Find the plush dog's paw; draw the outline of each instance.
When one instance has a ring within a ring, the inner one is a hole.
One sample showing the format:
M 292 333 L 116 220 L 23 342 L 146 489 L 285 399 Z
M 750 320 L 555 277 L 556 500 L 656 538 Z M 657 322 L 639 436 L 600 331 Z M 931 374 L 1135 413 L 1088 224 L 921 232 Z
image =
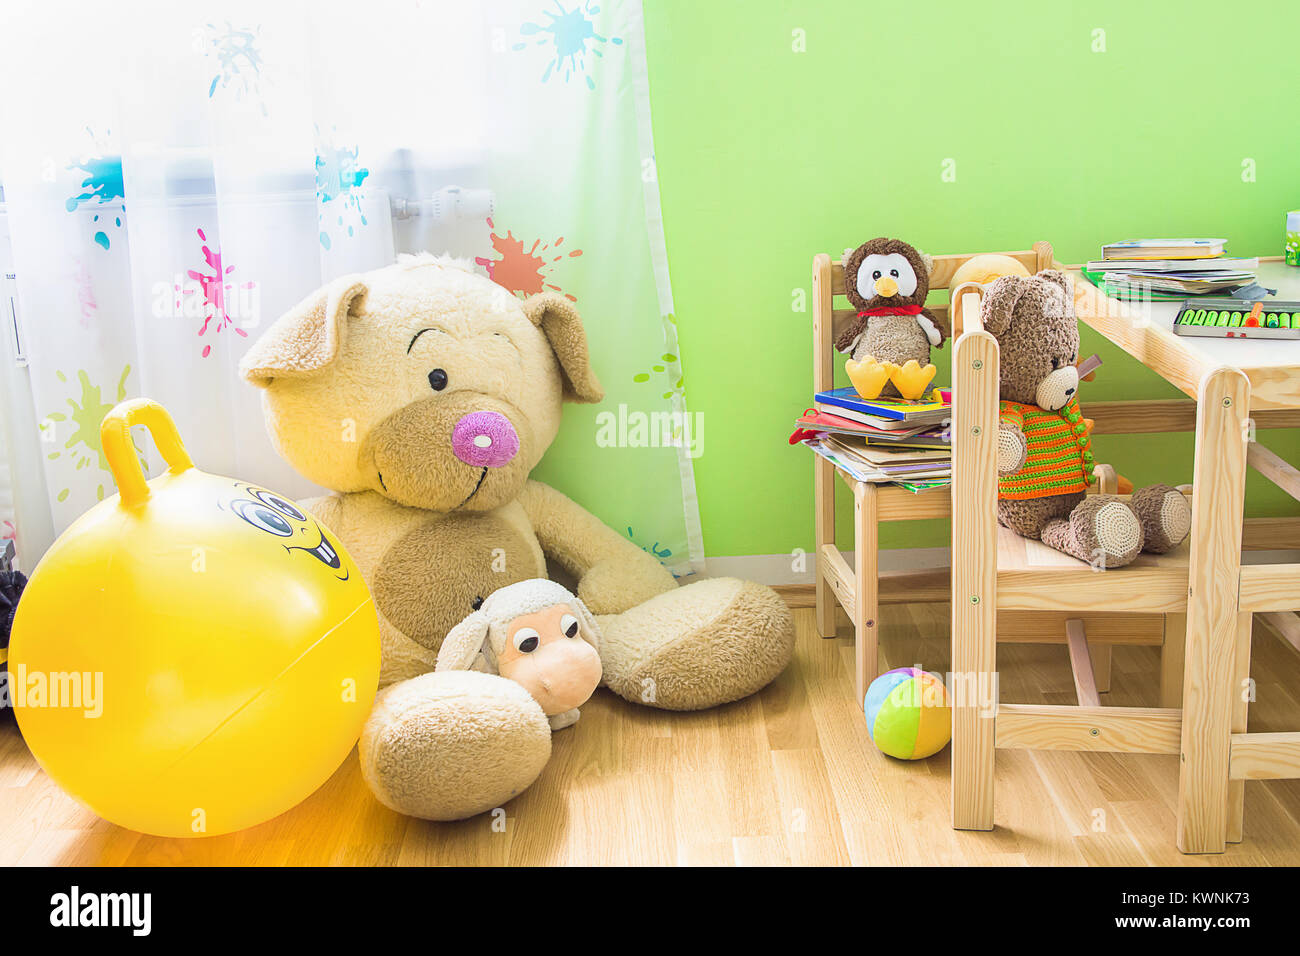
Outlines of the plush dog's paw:
M 663 593 L 675 590 L 677 585 L 673 575 L 655 557 L 631 547 L 628 554 L 620 553 L 617 559 L 594 564 L 581 577 L 576 593 L 593 614 L 618 614 Z
M 910 359 L 901 366 L 892 365 L 889 372 L 889 378 L 902 398 L 912 400 L 920 399 L 925 393 L 926 389 L 935 376 L 937 371 L 933 363 L 922 366 L 916 359 Z
M 867 400 L 878 399 L 891 377 L 891 370 L 898 368 L 891 363 L 877 361 L 872 355 L 866 355 L 860 362 L 849 358 L 845 364 L 845 370 L 858 395 Z
M 764 687 L 786 667 L 793 651 L 794 631 L 790 610 L 776 593 L 763 585 L 734 579 L 711 579 L 694 583 L 655 598 L 620 615 L 600 618 L 601 654 L 606 686 L 629 701 L 669 710 L 701 709 L 745 697 Z
M 432 820 L 459 820 L 501 806 L 531 785 L 543 769 L 552 751 L 549 721 L 536 701 L 518 684 L 497 676 L 471 671 L 448 671 L 427 674 L 390 686 L 378 696 L 358 744 L 363 777 L 378 800 L 399 813 Z

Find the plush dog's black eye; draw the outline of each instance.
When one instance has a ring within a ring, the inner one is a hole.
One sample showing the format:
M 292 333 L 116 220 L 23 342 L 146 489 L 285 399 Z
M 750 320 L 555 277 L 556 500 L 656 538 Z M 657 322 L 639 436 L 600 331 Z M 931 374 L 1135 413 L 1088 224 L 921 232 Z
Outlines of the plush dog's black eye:
M 429 373 L 428 378 L 430 384 L 433 389 L 439 391 L 443 390 L 448 385 L 448 376 L 445 370 L 441 368 L 436 368 Z

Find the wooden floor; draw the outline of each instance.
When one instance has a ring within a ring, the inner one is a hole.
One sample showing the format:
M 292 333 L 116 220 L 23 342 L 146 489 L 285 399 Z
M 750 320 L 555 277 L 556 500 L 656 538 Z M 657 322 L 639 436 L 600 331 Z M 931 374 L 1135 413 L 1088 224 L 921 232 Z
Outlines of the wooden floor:
M 0 864 L 691 864 L 1300 865 L 1300 781 L 1250 782 L 1246 788 L 1246 840 L 1220 856 L 1184 857 L 1173 846 L 1177 757 L 999 751 L 997 769 L 997 829 L 990 833 L 958 833 L 948 827 L 948 751 L 926 761 L 904 763 L 883 756 L 872 747 L 851 688 L 852 645 L 848 639 L 820 640 L 813 632 L 811 609 L 798 609 L 797 660 L 775 684 L 751 699 L 707 712 L 677 715 L 634 707 L 603 691 L 587 705 L 577 727 L 557 734 L 552 761 L 538 783 L 508 806 L 504 827 L 487 816 L 456 824 L 435 824 L 401 817 L 373 801 L 360 778 L 355 753 L 317 794 L 289 813 L 241 834 L 188 841 L 147 838 L 102 822 L 63 795 L 34 764 L 10 719 L 0 729 Z M 1300 657 L 1259 624 L 1254 639 L 1258 701 L 1252 709 L 1251 731 L 1300 728 Z M 886 664 L 945 670 L 948 662 L 946 605 L 887 606 L 883 617 Z M 1004 701 L 1074 703 L 1065 647 L 1003 646 L 1000 657 Z M 1158 681 L 1157 656 L 1150 648 L 1116 648 L 1110 704 L 1154 705 Z

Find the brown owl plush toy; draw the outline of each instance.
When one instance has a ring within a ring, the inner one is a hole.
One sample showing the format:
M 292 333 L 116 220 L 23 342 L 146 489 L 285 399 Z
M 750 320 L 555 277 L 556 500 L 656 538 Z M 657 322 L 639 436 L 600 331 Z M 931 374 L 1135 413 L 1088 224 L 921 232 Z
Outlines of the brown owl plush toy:
M 941 345 L 945 337 L 934 315 L 925 308 L 932 259 L 899 239 L 875 238 L 844 254 L 843 264 L 847 299 L 858 309 L 857 317 L 841 334 L 834 345 L 840 352 L 850 354 L 845 368 L 858 393 L 869 400 L 884 396 L 920 399 L 935 375 L 935 367 L 930 362 L 930 348 Z

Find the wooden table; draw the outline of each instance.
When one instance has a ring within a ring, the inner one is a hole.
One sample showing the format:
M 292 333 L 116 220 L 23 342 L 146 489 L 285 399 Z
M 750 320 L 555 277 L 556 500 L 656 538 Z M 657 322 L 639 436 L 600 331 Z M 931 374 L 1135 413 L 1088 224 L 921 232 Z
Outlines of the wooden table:
M 1276 614 L 1279 631 L 1289 626 L 1300 636 L 1293 611 L 1300 607 L 1300 564 L 1241 565 L 1245 475 L 1249 463 L 1296 499 L 1300 499 L 1300 472 L 1252 439 L 1256 428 L 1300 425 L 1300 341 L 1182 337 L 1171 332 L 1177 302 L 1127 306 L 1107 297 L 1074 272 L 1077 317 L 1195 400 L 1196 439 L 1181 732 L 1181 764 L 1177 819 L 1177 846 L 1187 853 L 1222 852 L 1226 843 L 1241 840 L 1244 779 L 1300 777 L 1300 733 L 1248 734 L 1246 729 L 1252 613 Z M 1300 300 L 1300 270 L 1274 261 L 1260 261 L 1260 285 L 1278 289 L 1278 299 Z M 1151 406 L 1149 414 L 1161 416 L 1160 403 L 1133 403 Z M 1168 430 L 1179 430 L 1178 415 L 1171 414 Z

